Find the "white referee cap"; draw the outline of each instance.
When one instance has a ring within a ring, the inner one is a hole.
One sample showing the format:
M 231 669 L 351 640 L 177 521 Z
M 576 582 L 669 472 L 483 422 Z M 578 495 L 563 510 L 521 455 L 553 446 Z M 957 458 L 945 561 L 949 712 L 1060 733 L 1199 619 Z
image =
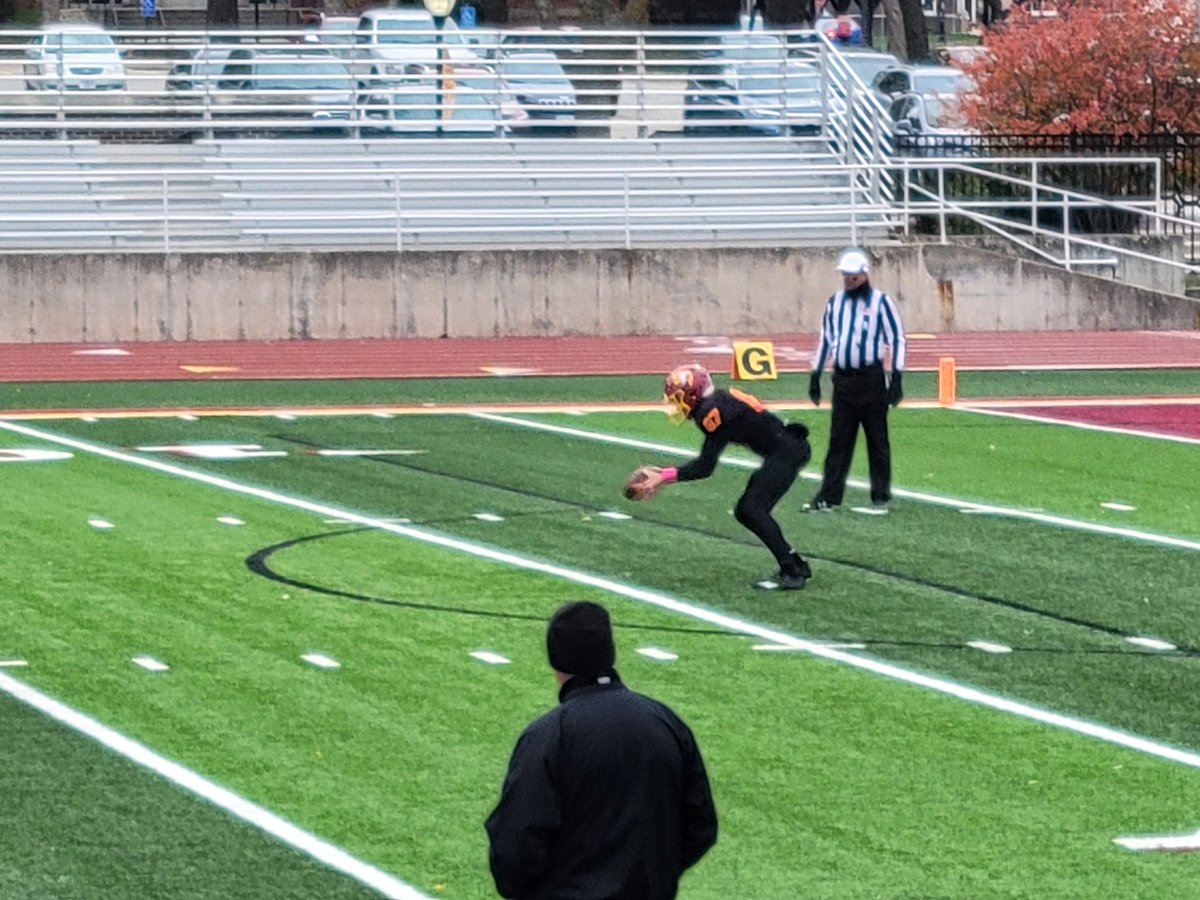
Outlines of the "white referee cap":
M 869 263 L 868 259 L 864 253 L 858 250 L 847 250 L 840 257 L 836 267 L 837 270 L 845 274 L 853 275 L 866 273 L 869 269 Z

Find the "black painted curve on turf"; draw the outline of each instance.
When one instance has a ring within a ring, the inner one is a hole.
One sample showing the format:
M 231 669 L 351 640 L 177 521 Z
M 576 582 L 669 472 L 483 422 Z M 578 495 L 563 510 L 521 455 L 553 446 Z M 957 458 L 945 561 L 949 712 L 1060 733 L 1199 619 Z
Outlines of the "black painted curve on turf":
M 346 536 L 372 531 L 368 526 L 331 532 L 324 532 L 292 539 L 257 550 L 244 560 L 247 568 L 256 575 L 293 588 L 328 596 L 399 608 L 516 621 L 545 622 L 545 616 L 482 609 L 431 604 L 370 595 L 305 581 L 282 574 L 271 567 L 269 561 L 275 553 L 312 541 Z M 886 639 L 832 638 L 806 637 L 809 642 L 841 644 L 855 643 L 878 649 L 887 648 L 936 649 L 961 651 L 971 649 L 960 642 L 940 642 Z M 1092 655 L 1155 656 L 1171 655 L 1160 651 L 1098 648 L 1085 650 L 1047 647 L 1011 647 L 1013 653 L 1080 654 Z M 677 633 L 746 638 L 743 633 L 720 629 L 708 629 L 615 622 L 613 628 L 667 634 Z
M 368 526 L 332 532 L 325 532 L 292 539 L 257 550 L 244 560 L 247 567 L 254 574 L 291 587 L 329 596 L 400 608 L 507 620 L 545 622 L 545 616 L 458 606 L 439 605 L 370 595 L 305 581 L 284 575 L 271 568 L 268 561 L 275 553 L 307 542 L 356 534 L 375 530 Z M 670 633 L 685 633 L 744 636 L 726 630 L 646 625 L 614 622 L 614 627 L 635 630 Z

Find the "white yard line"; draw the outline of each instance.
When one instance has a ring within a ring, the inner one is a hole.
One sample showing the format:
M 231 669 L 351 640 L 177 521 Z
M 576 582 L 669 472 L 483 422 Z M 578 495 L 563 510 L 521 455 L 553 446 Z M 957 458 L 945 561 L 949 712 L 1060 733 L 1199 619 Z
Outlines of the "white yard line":
M 860 656 L 712 610 L 678 598 L 563 566 L 412 526 L 394 523 L 302 498 L 294 497 L 155 459 L 144 458 L 72 438 L 49 433 L 14 423 L 0 421 L 0 429 L 95 455 L 311 513 L 325 518 L 334 517 L 479 558 L 547 575 L 630 599 L 748 636 L 936 692 L 1185 765 L 1200 768 L 1200 754 L 1092 722 L 1085 721 L 869 657 Z
M 429 900 L 428 896 L 377 868 L 352 856 L 345 851 L 294 825 L 275 814 L 187 768 L 164 757 L 140 743 L 119 733 L 85 714 L 4 673 L 0 673 L 0 690 L 60 723 L 110 749 L 139 766 L 155 773 L 181 788 L 211 803 L 310 857 L 395 900 Z
M 1190 550 L 1200 550 L 1200 541 L 1181 538 L 1125 527 L 1105 525 L 1046 513 L 971 501 L 924 492 L 893 488 L 892 495 L 971 513 L 984 513 L 1036 522 L 1053 526 Z M 499 423 L 581 439 L 651 451 L 682 457 L 693 457 L 697 450 L 583 429 L 490 413 L 473 413 L 475 417 Z M 726 455 L 721 460 L 722 464 L 751 469 L 757 469 L 760 461 Z M 866 490 L 870 486 L 860 479 L 849 479 L 847 484 Z M 803 471 L 802 476 L 812 480 L 820 480 L 820 473 Z
M 1152 397 L 1132 396 L 1100 396 L 1078 397 L 1065 396 L 1045 397 L 967 398 L 960 397 L 953 408 L 960 408 L 960 405 L 998 409 L 1011 408 L 1114 407 L 1183 406 L 1200 405 L 1200 395 L 1172 395 Z M 904 401 L 906 408 L 910 405 L 908 401 Z
M 1189 444 L 1200 445 L 1200 439 L 1181 435 L 1174 435 L 1113 426 L 1025 413 L 1017 413 L 1001 408 L 985 408 L 971 404 L 956 406 L 956 410 L 984 415 L 1028 421 L 1086 430 Z M 1065 403 L 1060 406 L 1071 406 L 1076 404 Z

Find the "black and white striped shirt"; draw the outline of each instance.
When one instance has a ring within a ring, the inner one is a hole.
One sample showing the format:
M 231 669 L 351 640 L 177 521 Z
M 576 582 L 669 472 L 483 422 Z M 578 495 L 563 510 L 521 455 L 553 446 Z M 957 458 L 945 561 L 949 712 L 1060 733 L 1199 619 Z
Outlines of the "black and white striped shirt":
M 824 315 L 819 345 L 814 360 L 813 371 L 821 372 L 832 354 L 834 369 L 861 369 L 884 361 L 884 347 L 891 347 L 891 371 L 903 371 L 906 363 L 906 340 L 896 305 L 890 296 L 880 290 L 872 288 L 865 292 L 857 292 L 857 296 L 841 289 L 829 298 Z

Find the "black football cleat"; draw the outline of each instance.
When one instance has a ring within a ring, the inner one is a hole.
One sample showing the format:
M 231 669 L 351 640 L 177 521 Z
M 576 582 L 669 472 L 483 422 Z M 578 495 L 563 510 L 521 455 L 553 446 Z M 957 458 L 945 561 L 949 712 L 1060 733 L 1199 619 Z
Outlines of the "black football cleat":
M 797 573 L 789 573 L 781 572 L 776 575 L 775 580 L 780 590 L 802 590 L 805 586 L 808 579 L 805 575 Z
M 810 580 L 813 576 L 811 568 L 806 560 L 797 553 L 793 552 L 790 556 L 790 560 L 795 564 L 794 571 L 806 580 Z M 793 567 L 789 567 L 791 570 Z

